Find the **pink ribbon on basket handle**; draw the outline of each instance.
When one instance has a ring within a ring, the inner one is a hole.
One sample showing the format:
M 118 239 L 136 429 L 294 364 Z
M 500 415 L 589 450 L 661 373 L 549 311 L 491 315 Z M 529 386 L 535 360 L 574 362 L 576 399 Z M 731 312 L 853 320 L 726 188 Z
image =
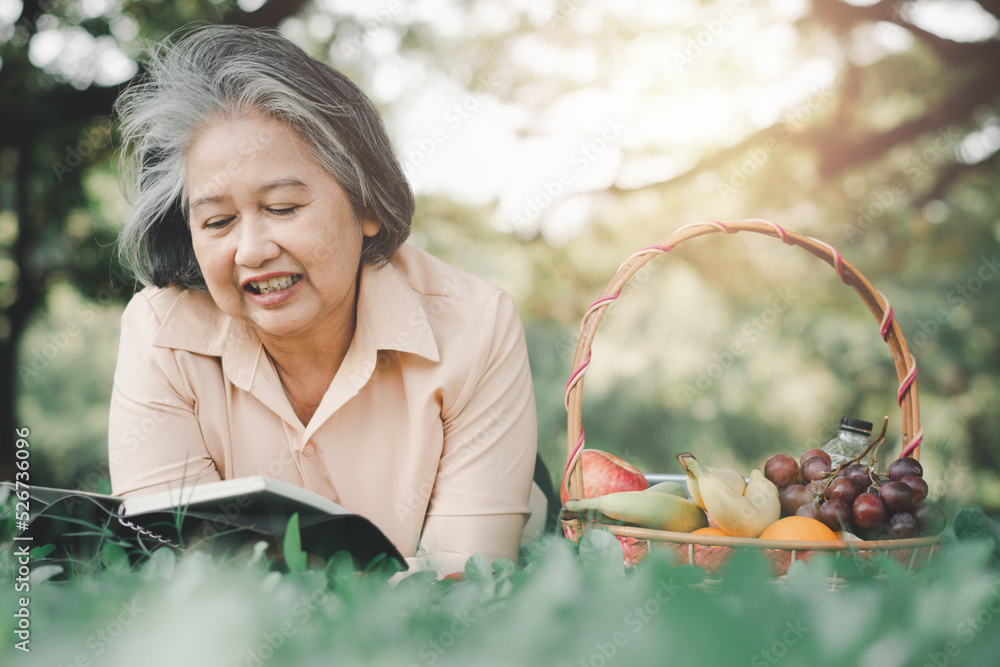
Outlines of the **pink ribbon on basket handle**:
M 910 390 L 915 381 L 918 372 L 916 359 L 910 354 L 911 365 L 909 371 L 903 379 L 900 384 L 897 396 L 898 403 L 901 405 L 905 396 Z M 922 424 L 918 431 L 911 440 L 904 448 L 900 455 L 900 458 L 910 456 L 915 449 L 919 446 L 922 441 L 924 432 Z
M 888 336 L 894 321 L 894 311 L 887 297 L 881 291 L 875 290 L 883 302 L 883 315 L 880 325 L 880 332 L 882 339 L 888 342 Z M 910 390 L 916 378 L 918 370 L 915 358 L 911 355 L 911 365 L 907 373 L 900 383 L 897 394 L 897 403 L 901 406 L 905 396 Z M 922 424 L 917 433 L 903 448 L 900 457 L 910 456 L 923 440 L 923 428 Z
M 887 297 L 881 292 L 877 290 L 875 291 L 883 301 L 883 317 L 880 323 L 880 335 L 886 342 L 894 320 L 894 311 Z

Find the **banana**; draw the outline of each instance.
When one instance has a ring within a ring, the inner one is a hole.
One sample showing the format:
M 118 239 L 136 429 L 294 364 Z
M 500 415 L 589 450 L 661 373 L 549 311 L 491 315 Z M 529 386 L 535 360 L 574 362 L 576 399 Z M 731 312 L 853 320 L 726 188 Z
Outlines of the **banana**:
M 567 501 L 564 507 L 565 511 L 575 513 L 587 513 L 598 512 L 612 519 L 646 528 L 683 532 L 689 532 L 708 525 L 706 513 L 690 501 L 673 494 L 647 490 L 640 491 L 629 491 L 613 493 L 593 498 Z
M 742 474 L 735 470 L 703 466 L 704 468 L 713 473 L 718 477 L 735 493 L 743 495 L 748 484 Z M 698 480 L 694 474 L 689 470 L 685 469 L 687 476 L 687 484 L 688 492 L 692 500 L 703 510 L 707 510 L 702 497 Z
M 647 489 L 649 491 L 671 494 L 688 500 L 688 495 L 683 486 L 675 482 L 669 481 L 665 481 L 652 486 Z
M 743 493 L 737 493 L 717 474 L 701 464 L 688 452 L 677 457 L 685 471 L 695 476 L 707 511 L 722 530 L 730 535 L 740 537 L 757 537 L 772 523 L 780 518 L 780 504 L 777 487 L 765 477 L 761 469 L 754 469 Z

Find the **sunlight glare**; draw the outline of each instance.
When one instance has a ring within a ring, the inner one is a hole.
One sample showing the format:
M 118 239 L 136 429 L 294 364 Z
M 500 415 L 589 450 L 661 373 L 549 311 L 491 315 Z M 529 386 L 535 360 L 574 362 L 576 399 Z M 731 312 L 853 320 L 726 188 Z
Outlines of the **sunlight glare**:
M 100 86 L 110 86 L 124 82 L 132 78 L 138 71 L 138 65 L 120 49 L 114 39 L 108 36 L 98 37 L 95 46 L 95 58 L 93 76 L 93 82 Z
M 981 130 L 968 135 L 961 140 L 956 150 L 957 155 L 960 161 L 966 164 L 977 164 L 987 159 L 1000 150 L 1000 123 L 994 122 L 985 127 Z
M 327 14 L 320 13 L 316 13 L 308 18 L 308 30 L 311 37 L 320 42 L 328 40 L 333 36 L 335 28 L 333 18 Z
M 131 15 L 122 13 L 111 20 L 109 24 L 111 32 L 120 42 L 127 42 L 136 38 L 139 33 L 139 26 L 137 21 Z
M 19 0 L 0 0 L 0 26 L 11 24 L 15 23 L 21 15 L 23 8 L 23 3 Z
M 463 11 L 451 0 L 418 0 L 410 4 L 410 10 L 413 20 L 418 23 L 423 22 L 433 26 L 435 32 L 439 35 L 446 38 L 455 38 L 461 35 L 466 29 Z
M 904 28 L 895 24 L 887 22 L 878 22 L 873 24 L 865 24 L 857 26 L 850 34 L 849 51 L 850 57 L 853 63 L 863 67 L 871 65 L 890 54 L 905 51 L 915 42 L 912 33 Z
M 92 19 L 97 18 L 110 12 L 115 6 L 115 0 L 81 0 L 76 4 L 83 18 Z
M 592 213 L 592 206 L 590 201 L 582 197 L 576 197 L 566 199 L 551 208 L 542 219 L 540 231 L 548 244 L 555 246 L 562 245 L 586 230 L 587 225 Z
M 247 13 L 251 13 L 256 11 L 262 7 L 268 0 L 238 0 L 237 4 L 241 10 Z
M 44 69 L 56 60 L 62 50 L 65 41 L 63 33 L 57 30 L 38 31 L 30 40 L 28 53 L 30 62 L 36 67 Z
M 784 23 L 763 28 L 755 14 L 734 13 L 724 30 L 680 69 L 673 55 L 689 41 L 679 26 L 706 22 L 695 3 L 684 2 L 653 13 L 672 25 L 650 31 L 642 29 L 619 49 L 605 53 L 598 44 L 567 43 L 552 36 L 557 24 L 513 36 L 506 46 L 510 70 L 540 83 L 517 103 L 505 103 L 455 70 L 456 80 L 424 81 L 409 107 L 390 118 L 404 167 L 417 194 L 441 193 L 472 204 L 495 201 L 498 207 L 493 225 L 528 237 L 539 232 L 554 242 L 563 242 L 584 227 L 594 200 L 585 194 L 615 185 L 634 187 L 662 181 L 685 171 L 712 150 L 733 144 L 746 134 L 780 122 L 795 130 L 829 106 L 828 93 L 838 66 L 826 56 L 795 58 L 801 41 L 793 27 Z M 386 72 L 374 77 L 376 98 L 389 99 L 402 84 L 414 89 L 417 72 L 405 73 L 383 59 Z M 799 16 L 805 7 L 802 0 L 774 0 L 773 6 L 785 16 Z M 447 0 L 423 0 L 414 15 L 447 5 Z M 885 35 L 886 51 L 907 37 L 907 32 Z M 550 79 L 568 83 L 549 92 L 543 85 Z
M 972 0 L 924 0 L 910 4 L 909 18 L 914 25 L 943 38 L 961 42 L 970 42 L 983 41 L 996 37 L 1000 25 L 1000 21 Z
M 36 67 L 66 80 L 79 90 L 92 85 L 109 86 L 124 82 L 137 72 L 137 64 L 121 50 L 114 38 L 106 35 L 96 39 L 82 27 L 67 28 L 41 31 L 34 35 L 29 43 L 29 59 Z

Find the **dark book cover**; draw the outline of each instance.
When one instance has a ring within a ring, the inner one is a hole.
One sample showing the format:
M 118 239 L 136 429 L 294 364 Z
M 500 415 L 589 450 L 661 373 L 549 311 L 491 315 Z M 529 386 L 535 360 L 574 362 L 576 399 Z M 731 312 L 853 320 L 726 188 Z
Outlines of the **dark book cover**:
M 341 550 L 350 553 L 358 569 L 364 569 L 381 557 L 396 560 L 401 570 L 407 568 L 403 556 L 381 530 L 370 521 L 313 492 L 262 476 L 255 476 L 188 486 L 127 499 L 90 492 L 3 483 L 13 497 L 13 505 L 27 494 L 20 509 L 27 509 L 27 525 L 18 524 L 18 535 L 32 535 L 33 547 L 52 542 L 66 557 L 86 558 L 88 554 L 99 550 L 100 540 L 112 537 L 134 543 L 143 550 L 151 550 L 165 544 L 184 551 L 199 540 L 211 535 L 214 551 L 233 548 L 259 537 L 280 544 L 292 515 L 298 513 L 302 550 L 326 560 Z

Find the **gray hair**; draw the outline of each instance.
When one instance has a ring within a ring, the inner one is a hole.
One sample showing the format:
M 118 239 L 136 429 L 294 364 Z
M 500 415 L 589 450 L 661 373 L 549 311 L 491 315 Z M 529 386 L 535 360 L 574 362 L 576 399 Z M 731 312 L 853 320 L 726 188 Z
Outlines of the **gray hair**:
M 185 153 L 198 130 L 215 118 L 240 117 L 255 112 L 288 124 L 310 145 L 315 159 L 344 188 L 357 218 L 370 217 L 382 223 L 378 235 L 364 240 L 362 263 L 385 264 L 407 238 L 414 209 L 413 194 L 391 146 L 382 119 L 370 100 L 342 73 L 309 57 L 302 49 L 274 31 L 233 26 L 204 26 L 185 32 L 172 46 L 168 41 L 152 46 L 143 79 L 127 88 L 114 104 L 121 123 L 123 188 L 132 208 L 118 238 L 118 253 L 123 263 L 146 285 L 204 290 L 206 286 L 193 250 L 187 219 L 187 194 L 185 184 Z

